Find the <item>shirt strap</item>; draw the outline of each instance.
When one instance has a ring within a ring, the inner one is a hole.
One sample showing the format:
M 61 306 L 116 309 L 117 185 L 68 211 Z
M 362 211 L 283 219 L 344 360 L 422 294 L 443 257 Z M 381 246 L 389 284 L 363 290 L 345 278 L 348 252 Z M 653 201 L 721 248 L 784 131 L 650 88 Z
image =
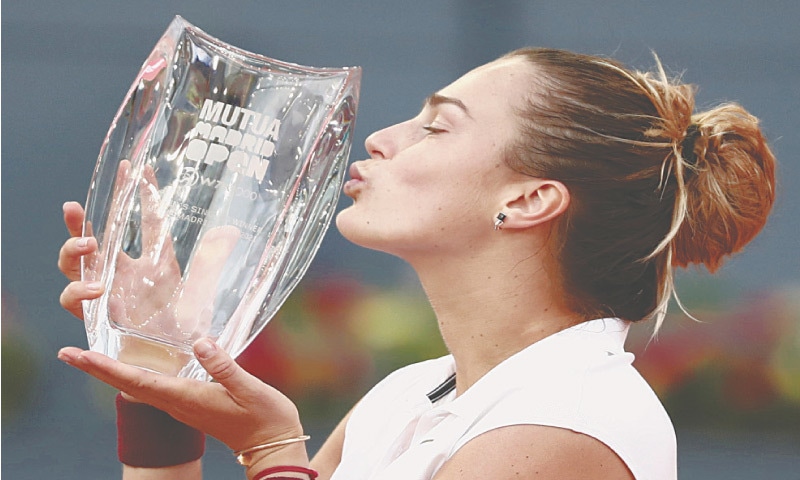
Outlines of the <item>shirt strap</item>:
M 432 404 L 436 402 L 454 390 L 456 386 L 456 374 L 454 373 L 449 376 L 449 377 L 433 390 L 426 395 Z

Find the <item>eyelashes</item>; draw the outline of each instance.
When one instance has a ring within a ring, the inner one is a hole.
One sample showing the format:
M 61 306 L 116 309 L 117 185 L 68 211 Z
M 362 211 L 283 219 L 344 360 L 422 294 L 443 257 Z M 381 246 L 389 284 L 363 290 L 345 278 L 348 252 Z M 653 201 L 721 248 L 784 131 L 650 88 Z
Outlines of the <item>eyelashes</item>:
M 422 126 L 422 128 L 428 132 L 430 134 L 436 134 L 441 133 L 446 131 L 445 129 L 439 128 L 435 126 L 433 125 L 435 124 L 427 124 Z

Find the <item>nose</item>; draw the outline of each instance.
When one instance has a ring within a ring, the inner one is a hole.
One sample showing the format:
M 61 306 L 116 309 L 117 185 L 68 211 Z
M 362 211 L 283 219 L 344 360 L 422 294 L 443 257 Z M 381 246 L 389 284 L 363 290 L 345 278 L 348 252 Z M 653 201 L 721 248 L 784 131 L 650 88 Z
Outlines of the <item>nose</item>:
M 365 148 L 370 157 L 374 159 L 392 159 L 402 146 L 400 145 L 402 137 L 403 122 L 377 131 L 368 136 L 365 142 Z
M 388 128 L 385 128 L 372 133 L 367 138 L 365 142 L 365 148 L 371 159 L 383 159 L 390 158 L 387 151 L 389 144 L 387 132 Z

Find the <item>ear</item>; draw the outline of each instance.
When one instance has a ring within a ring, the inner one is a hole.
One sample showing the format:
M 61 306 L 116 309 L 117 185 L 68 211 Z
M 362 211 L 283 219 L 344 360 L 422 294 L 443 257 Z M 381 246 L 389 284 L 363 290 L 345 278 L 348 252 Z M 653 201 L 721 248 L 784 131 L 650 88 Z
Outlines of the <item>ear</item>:
M 504 229 L 525 229 L 546 223 L 560 216 L 568 208 L 570 200 L 569 191 L 563 183 L 553 180 L 536 178 L 521 185 L 515 193 L 515 197 L 506 203 L 501 211 L 506 215 L 502 227 Z

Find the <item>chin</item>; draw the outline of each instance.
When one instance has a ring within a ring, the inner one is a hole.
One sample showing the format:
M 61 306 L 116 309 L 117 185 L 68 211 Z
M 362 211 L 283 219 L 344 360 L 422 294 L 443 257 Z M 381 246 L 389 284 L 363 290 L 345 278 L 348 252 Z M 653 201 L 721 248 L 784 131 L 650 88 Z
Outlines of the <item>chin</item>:
M 343 210 L 336 216 L 335 221 L 336 226 L 341 235 L 350 242 L 363 247 L 370 248 L 368 240 L 370 236 L 368 231 L 369 224 L 359 219 L 356 213 L 352 211 L 352 206 Z
M 398 243 L 396 239 L 385 225 L 381 226 L 376 222 L 371 222 L 361 215 L 353 211 L 350 207 L 340 212 L 336 217 L 335 221 L 337 229 L 344 238 L 356 245 L 372 250 L 379 251 L 393 255 L 397 255 L 393 247 Z

